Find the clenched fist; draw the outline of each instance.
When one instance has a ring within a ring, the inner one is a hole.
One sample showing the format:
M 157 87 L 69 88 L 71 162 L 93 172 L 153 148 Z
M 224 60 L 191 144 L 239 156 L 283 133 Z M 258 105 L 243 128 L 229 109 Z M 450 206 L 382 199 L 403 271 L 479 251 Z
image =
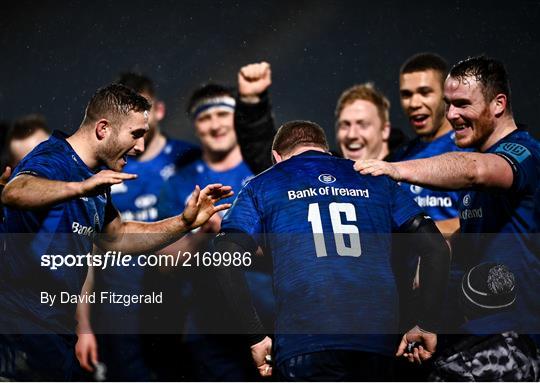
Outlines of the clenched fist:
M 243 102 L 254 103 L 259 102 L 259 95 L 265 91 L 271 84 L 271 71 L 270 64 L 266 62 L 261 62 L 259 63 L 250 64 L 241 68 L 238 74 L 238 88 L 240 96 Z

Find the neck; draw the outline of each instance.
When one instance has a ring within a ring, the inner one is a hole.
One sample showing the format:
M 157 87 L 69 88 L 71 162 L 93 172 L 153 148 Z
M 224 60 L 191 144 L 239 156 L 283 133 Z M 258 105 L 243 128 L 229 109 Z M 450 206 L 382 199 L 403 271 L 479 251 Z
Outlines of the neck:
M 479 148 L 482 153 L 487 150 L 497 142 L 501 139 L 517 129 L 515 122 L 512 116 L 508 116 L 506 117 L 501 117 L 496 123 L 495 127 L 493 131 L 490 135 Z
M 94 142 L 90 136 L 90 134 L 87 130 L 82 127 L 80 127 L 74 134 L 66 139 L 75 152 L 82 160 L 89 169 L 94 169 L 98 166 L 99 162 L 93 142 Z
M 316 151 L 324 153 L 327 153 L 327 151 L 326 151 L 320 147 L 316 146 L 302 146 L 294 150 L 290 153 L 288 154 L 286 159 L 290 158 L 293 156 L 298 155 L 307 151 Z
M 444 116 L 442 125 L 431 135 L 421 136 L 421 140 L 425 142 L 431 142 L 451 131 L 452 129 L 450 122 L 449 122 Z
M 389 150 L 387 142 L 383 142 L 383 144 L 380 151 L 378 157 L 377 155 L 377 160 L 382 160 L 386 158 L 389 154 L 390 153 Z
M 144 151 L 141 155 L 137 157 L 137 160 L 142 162 L 151 160 L 158 156 L 161 152 L 166 144 L 166 139 L 164 135 L 160 131 L 157 126 L 156 129 L 152 137 L 149 142 L 145 143 L 146 146 Z
M 226 153 L 221 153 L 211 152 L 207 149 L 203 149 L 203 159 L 208 166 L 210 168 L 215 171 L 226 171 L 231 169 L 239 165 L 242 161 L 242 157 L 239 145 L 236 145 L 232 150 Z

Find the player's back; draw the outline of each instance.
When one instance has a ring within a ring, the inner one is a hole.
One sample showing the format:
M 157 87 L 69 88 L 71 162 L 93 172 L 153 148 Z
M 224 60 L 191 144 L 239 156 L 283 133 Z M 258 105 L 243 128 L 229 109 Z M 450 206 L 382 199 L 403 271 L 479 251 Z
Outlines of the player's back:
M 251 225 L 251 234 L 255 237 L 260 233 L 265 233 L 259 242 L 264 244 L 266 253 L 272 253 L 274 265 L 274 290 L 277 306 L 276 333 L 282 334 L 389 334 L 397 331 L 397 294 L 390 263 L 391 232 L 420 211 L 415 203 L 388 178 L 363 176 L 354 171 L 352 161 L 336 158 L 322 152 L 308 151 L 276 165 L 251 181 L 242 192 L 250 194 L 256 212 L 239 209 L 233 219 L 243 221 L 242 225 Z M 277 347 L 283 351 L 279 359 L 295 354 L 331 348 L 352 349 L 374 352 L 388 352 L 388 344 L 374 342 L 361 336 L 319 335 L 315 338 L 302 336 L 293 339 L 277 335 Z M 231 221 L 227 226 L 235 226 Z

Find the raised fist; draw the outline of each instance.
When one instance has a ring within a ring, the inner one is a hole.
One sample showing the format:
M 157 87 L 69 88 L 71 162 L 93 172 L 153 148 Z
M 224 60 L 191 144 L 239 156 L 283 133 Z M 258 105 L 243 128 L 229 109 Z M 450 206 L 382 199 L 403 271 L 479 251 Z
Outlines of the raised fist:
M 241 68 L 238 74 L 238 89 L 241 98 L 256 98 L 267 89 L 271 84 L 271 71 L 270 64 L 266 62 L 261 62 L 259 63 L 250 64 Z

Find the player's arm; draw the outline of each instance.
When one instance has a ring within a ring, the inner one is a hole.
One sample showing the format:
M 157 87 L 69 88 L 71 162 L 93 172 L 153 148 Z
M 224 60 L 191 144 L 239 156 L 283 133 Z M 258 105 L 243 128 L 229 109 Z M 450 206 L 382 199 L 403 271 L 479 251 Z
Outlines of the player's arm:
M 230 204 L 215 205 L 222 199 L 230 197 L 233 193 L 230 186 L 224 186 L 220 184 L 211 184 L 201 190 L 197 185 L 182 214 L 156 222 L 151 223 L 132 221 L 123 222 L 118 211 L 105 227 L 104 234 L 96 238 L 98 246 L 102 248 L 118 250 L 128 253 L 151 251 L 162 248 L 178 240 L 186 233 L 204 224 L 213 214 L 229 208 Z
M 21 209 L 34 209 L 46 207 L 72 199 L 104 192 L 107 187 L 111 185 L 120 183 L 126 180 L 136 178 L 136 175 L 116 172 L 109 170 L 103 170 L 93 176 L 81 182 L 68 182 L 53 180 L 30 174 L 21 174 L 12 179 L 5 187 L 1 195 L 2 203 L 8 206 Z
M 271 150 L 275 129 L 275 125 L 271 110 L 271 106 L 268 94 L 268 89 L 271 84 L 271 71 L 270 64 L 262 62 L 248 65 L 241 68 L 238 74 L 238 88 L 239 94 L 235 110 L 235 127 L 239 144 L 244 159 L 254 174 L 257 174 L 272 166 L 271 155 Z
M 231 311 L 235 313 L 235 317 L 240 324 L 241 329 L 246 336 L 248 343 L 250 347 L 253 360 L 261 376 L 272 376 L 272 367 L 268 359 L 271 354 L 272 346 L 272 341 L 267 335 L 266 337 L 264 328 L 253 304 L 245 276 L 243 272 L 237 268 L 233 267 L 221 267 L 216 268 L 215 275 L 219 290 Z M 214 241 L 214 247 L 216 251 L 222 254 L 226 252 L 233 254 L 236 252 L 243 253 L 248 252 L 255 254 L 257 247 L 256 243 L 250 235 L 243 233 L 227 233 L 221 232 Z
M 397 352 L 398 356 L 405 354 L 411 361 L 415 360 L 419 362 L 430 358 L 435 349 L 437 341 L 436 333 L 439 327 L 440 316 L 447 286 L 450 264 L 450 252 L 446 241 L 435 224 L 430 218 L 420 214 L 410 219 L 401 226 L 399 231 L 406 234 L 407 243 L 420 258 L 420 311 L 418 315 L 417 327 L 410 330 L 403 338 Z M 404 353 L 408 342 L 420 341 L 424 344 L 412 353 Z
M 88 371 L 93 371 L 95 367 L 92 367 L 98 363 L 98 348 L 97 341 L 92 329 L 90 319 L 90 303 L 83 300 L 77 304 L 76 316 L 77 322 L 77 342 L 75 346 L 75 354 L 82 368 Z M 88 270 L 87 276 L 82 288 L 81 294 L 90 294 L 94 288 L 94 269 L 91 265 Z
M 376 160 L 360 160 L 355 163 L 355 169 L 362 174 L 370 174 L 375 176 L 387 175 L 396 181 L 404 181 L 412 184 L 443 189 L 484 188 L 492 188 L 509 189 L 512 185 L 514 178 L 512 168 L 508 161 L 500 155 L 489 153 L 455 152 L 451 152 L 429 158 L 392 163 Z

